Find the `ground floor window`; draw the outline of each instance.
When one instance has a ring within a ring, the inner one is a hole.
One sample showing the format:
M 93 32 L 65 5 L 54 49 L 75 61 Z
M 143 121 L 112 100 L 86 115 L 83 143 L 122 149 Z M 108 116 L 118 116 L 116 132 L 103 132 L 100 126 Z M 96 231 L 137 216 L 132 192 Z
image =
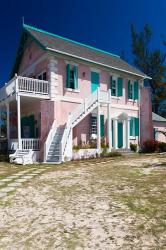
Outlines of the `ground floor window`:
M 97 116 L 91 116 L 91 136 L 96 135 L 97 135 Z M 104 115 L 100 115 L 100 136 L 103 137 L 104 135 Z

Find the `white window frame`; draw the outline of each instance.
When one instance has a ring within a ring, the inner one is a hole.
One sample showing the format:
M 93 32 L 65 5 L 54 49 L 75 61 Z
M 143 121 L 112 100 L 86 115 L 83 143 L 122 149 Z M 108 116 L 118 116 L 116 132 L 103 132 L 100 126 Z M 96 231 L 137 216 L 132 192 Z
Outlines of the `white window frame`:
M 115 75 L 111 74 L 109 75 L 112 76 L 112 82 L 114 80 L 116 83 L 116 95 L 114 95 L 116 96 L 112 95 L 112 91 L 111 94 L 111 98 L 114 99 L 118 99 L 118 100 L 122 98 L 123 96 L 122 97 L 118 96 L 117 97 L 118 91 L 118 78 L 122 76 L 118 75 L 113 74 Z M 124 95 L 124 93 L 122 94 Z M 112 87 L 111 88 L 112 90 Z
M 69 88 L 65 87 L 66 91 L 71 92 L 80 93 L 79 86 L 79 81 L 78 84 L 78 88 L 77 89 L 71 88 Z M 78 69 L 79 64 L 77 63 L 65 60 L 66 65 L 69 64 L 73 69 L 75 65 L 77 67 L 77 71 Z
M 132 99 L 130 98 L 128 98 L 128 101 L 137 102 L 139 101 L 137 100 L 135 100 L 134 97 L 134 84 L 136 80 L 130 79 L 127 80 L 130 81 L 130 86 L 132 86 Z

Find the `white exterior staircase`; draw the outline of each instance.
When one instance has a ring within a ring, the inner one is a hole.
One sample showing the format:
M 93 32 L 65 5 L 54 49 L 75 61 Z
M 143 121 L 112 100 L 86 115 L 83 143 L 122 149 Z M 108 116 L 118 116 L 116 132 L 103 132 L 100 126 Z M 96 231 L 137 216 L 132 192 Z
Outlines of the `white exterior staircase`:
M 89 114 L 100 104 L 98 103 L 109 103 L 110 101 L 110 91 L 100 91 L 99 88 L 87 98 L 84 99 L 83 103 L 79 104 L 73 112 L 69 114 L 68 119 L 64 128 L 57 127 L 55 120 L 47 138 L 45 145 L 45 162 L 62 162 L 72 158 L 72 128 L 74 127 Z

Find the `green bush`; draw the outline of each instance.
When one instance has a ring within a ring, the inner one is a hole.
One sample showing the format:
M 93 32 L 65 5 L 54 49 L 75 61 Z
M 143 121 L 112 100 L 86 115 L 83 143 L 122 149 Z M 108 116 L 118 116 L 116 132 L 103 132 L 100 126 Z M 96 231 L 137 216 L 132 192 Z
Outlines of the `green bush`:
M 142 152 L 145 153 L 149 153 L 158 152 L 159 150 L 159 142 L 155 140 L 148 140 L 144 142 L 142 146 Z
M 110 157 L 114 157 L 121 156 L 121 153 L 119 152 L 107 152 L 107 148 L 106 150 L 105 147 L 100 155 L 101 158 Z
M 164 142 L 159 142 L 158 145 L 159 152 L 166 152 L 166 143 Z
M 82 148 L 78 145 L 74 145 L 73 148 L 73 150 L 77 151 Z
M 134 144 L 130 143 L 130 147 L 131 151 L 136 152 L 137 152 L 137 144 Z

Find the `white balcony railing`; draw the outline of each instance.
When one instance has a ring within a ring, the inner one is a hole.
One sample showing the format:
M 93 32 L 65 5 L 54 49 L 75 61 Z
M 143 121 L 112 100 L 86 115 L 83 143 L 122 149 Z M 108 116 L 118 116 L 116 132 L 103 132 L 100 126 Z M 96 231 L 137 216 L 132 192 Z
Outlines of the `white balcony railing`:
M 45 98 L 49 98 L 50 96 L 50 83 L 47 81 L 45 81 L 37 79 L 29 78 L 20 76 L 16 76 L 13 78 L 6 84 L 1 88 L 0 89 L 0 101 L 2 101 L 16 93 L 20 92 L 21 93 L 36 95 L 42 95 L 44 99 Z
M 24 77 L 20 77 L 19 75 L 18 80 L 18 91 L 23 92 L 28 92 L 32 93 L 31 92 L 36 94 L 49 95 L 49 83 L 50 82 L 41 80 L 30 78 Z
M 22 137 L 21 142 L 21 149 L 25 150 L 30 149 L 34 151 L 38 151 L 40 148 L 40 139 L 32 138 L 25 138 L 23 139 Z M 10 139 L 9 144 L 9 149 L 12 150 L 17 150 L 18 148 L 18 139 Z
M 31 138 L 27 138 L 25 139 L 21 139 L 21 145 L 23 150 L 32 149 L 30 150 L 38 151 L 40 148 L 40 140 L 38 139 Z

